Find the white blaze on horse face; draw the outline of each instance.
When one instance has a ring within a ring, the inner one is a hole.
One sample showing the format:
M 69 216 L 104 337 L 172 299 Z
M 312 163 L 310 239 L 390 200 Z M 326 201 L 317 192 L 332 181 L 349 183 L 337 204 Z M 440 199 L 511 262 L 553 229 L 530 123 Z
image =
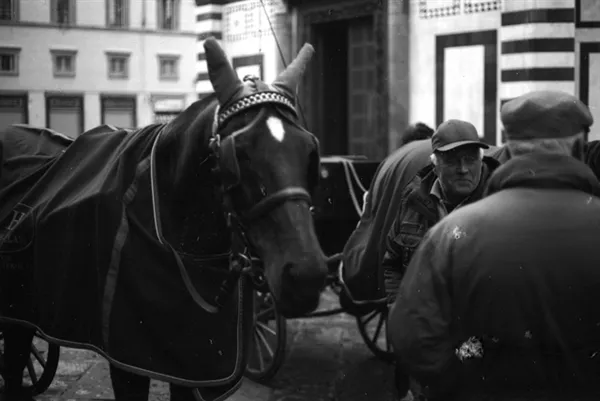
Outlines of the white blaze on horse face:
M 278 118 L 272 116 L 267 119 L 266 123 L 272 136 L 279 142 L 282 142 L 284 138 L 285 134 L 285 132 L 282 121 Z

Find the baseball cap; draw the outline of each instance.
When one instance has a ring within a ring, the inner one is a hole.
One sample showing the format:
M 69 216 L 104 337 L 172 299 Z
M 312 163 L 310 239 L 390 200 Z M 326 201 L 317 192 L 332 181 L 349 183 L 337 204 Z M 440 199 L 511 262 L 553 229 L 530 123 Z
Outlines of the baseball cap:
M 481 142 L 479 136 L 475 127 L 471 123 L 461 120 L 451 119 L 442 123 L 434 133 L 431 140 L 433 152 L 445 152 L 461 146 L 470 145 L 475 145 L 485 149 L 490 147 L 486 144 Z

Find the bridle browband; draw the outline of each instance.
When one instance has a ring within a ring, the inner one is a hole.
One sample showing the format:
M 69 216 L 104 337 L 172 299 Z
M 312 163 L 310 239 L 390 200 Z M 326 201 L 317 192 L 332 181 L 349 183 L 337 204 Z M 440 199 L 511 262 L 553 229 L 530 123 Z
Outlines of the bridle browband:
M 150 173 L 152 204 L 155 229 L 158 241 L 172 253 L 178 266 L 180 274 L 188 292 L 196 304 L 209 313 L 217 313 L 230 297 L 239 279 L 242 274 L 261 274 L 255 271 L 250 252 L 250 243 L 246 235 L 246 225 L 263 217 L 285 202 L 296 200 L 306 202 L 310 207 L 312 203 L 311 196 L 304 187 L 286 187 L 271 194 L 267 194 L 248 210 L 242 213 L 237 213 L 231 199 L 231 191 L 241 184 L 241 176 L 235 150 L 235 137 L 250 130 L 261 120 L 262 112 L 248 125 L 222 139 L 219 130 L 233 117 L 257 105 L 272 104 L 282 106 L 296 114 L 293 103 L 281 93 L 268 91 L 251 94 L 236 101 L 223 110 L 217 105 L 214 113 L 211 136 L 209 140 L 210 154 L 200 163 L 203 164 L 212 158 L 214 162 L 213 173 L 220 175 L 222 203 L 227 224 L 231 232 L 231 251 L 229 255 L 229 269 L 227 277 L 224 279 L 214 300 L 214 304 L 207 301 L 197 292 L 179 254 L 163 236 L 161 223 L 156 172 L 156 150 L 162 130 L 155 138 L 150 155 Z M 243 80 L 254 80 L 256 77 L 248 77 Z

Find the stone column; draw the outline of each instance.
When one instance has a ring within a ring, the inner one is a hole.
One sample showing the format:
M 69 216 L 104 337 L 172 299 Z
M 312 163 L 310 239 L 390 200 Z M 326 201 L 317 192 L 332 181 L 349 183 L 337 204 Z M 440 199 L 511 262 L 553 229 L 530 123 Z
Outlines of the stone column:
M 218 0 L 211 1 L 205 1 L 204 4 L 196 7 L 196 15 L 195 32 L 197 33 L 196 54 L 197 54 L 196 69 L 197 74 L 196 81 L 196 90 L 199 99 L 214 91 L 209 80 L 205 54 L 203 44 L 206 39 L 212 36 L 219 40 L 223 47 L 224 32 L 225 28 L 223 25 L 223 7 Z
M 389 101 L 388 102 L 388 117 L 387 121 L 388 131 L 388 154 L 392 152 L 397 148 L 403 133 L 409 122 L 409 37 L 408 0 L 387 0 L 387 65 L 388 75 L 387 80 Z
M 276 53 L 277 67 L 277 72 L 278 74 L 285 69 L 285 66 L 281 56 L 282 53 L 285 60 L 285 64 L 289 64 L 297 54 L 292 54 L 292 42 L 291 19 L 290 13 L 287 12 L 286 7 L 283 7 L 283 12 L 280 12 L 273 15 L 272 19 L 272 23 L 275 34 L 274 43 Z M 281 53 L 277 47 L 277 41 L 281 50 Z

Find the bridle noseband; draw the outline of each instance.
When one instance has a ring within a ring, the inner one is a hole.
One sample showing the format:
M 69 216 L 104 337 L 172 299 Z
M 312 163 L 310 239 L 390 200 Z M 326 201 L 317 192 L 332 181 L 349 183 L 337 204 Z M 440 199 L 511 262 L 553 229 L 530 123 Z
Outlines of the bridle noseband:
M 293 104 L 286 96 L 274 91 L 255 93 L 241 98 L 222 110 L 217 105 L 214 116 L 211 136 L 209 142 L 210 154 L 202 163 L 212 158 L 214 162 L 213 172 L 220 177 L 221 185 L 220 192 L 226 221 L 231 233 L 231 252 L 229 256 L 229 269 L 228 276 L 222 283 L 213 304 L 206 301 L 196 290 L 178 253 L 163 236 L 161 226 L 155 160 L 156 149 L 160 133 L 152 146 L 150 169 L 153 210 L 156 233 L 160 243 L 172 252 L 187 290 L 197 305 L 209 313 L 217 313 L 230 297 L 241 275 L 246 274 L 261 275 L 250 254 L 250 243 L 246 235 L 246 225 L 251 223 L 265 216 L 283 203 L 294 200 L 306 202 L 310 208 L 312 201 L 311 196 L 305 188 L 292 186 L 281 189 L 271 194 L 267 194 L 248 210 L 240 213 L 236 212 L 231 197 L 232 190 L 241 184 L 241 174 L 236 154 L 235 137 L 251 129 L 260 119 L 261 114 L 247 126 L 223 138 L 218 132 L 231 118 L 253 107 L 263 104 L 274 104 L 283 107 L 297 114 Z M 251 77 L 244 80 L 252 80 L 257 78 Z

